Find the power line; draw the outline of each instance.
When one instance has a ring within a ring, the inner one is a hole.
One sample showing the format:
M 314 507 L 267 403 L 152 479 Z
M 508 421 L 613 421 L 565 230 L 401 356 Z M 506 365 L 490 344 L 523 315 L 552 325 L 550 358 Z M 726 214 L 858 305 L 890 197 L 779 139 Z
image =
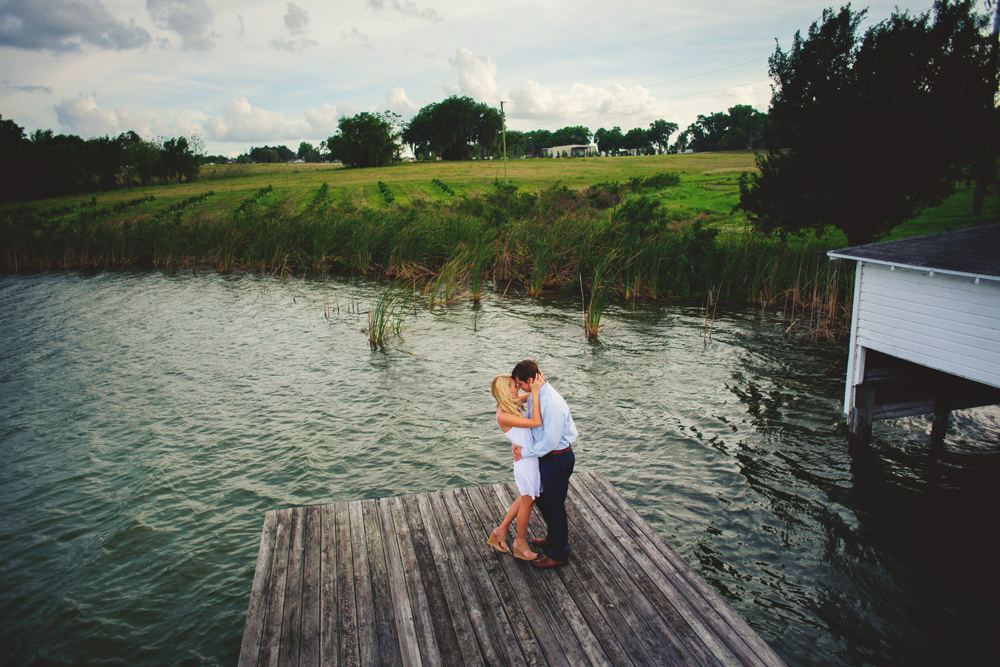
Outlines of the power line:
M 714 70 L 684 77 L 660 83 L 648 85 L 644 87 L 649 88 L 659 86 L 686 80 L 719 72 L 768 59 L 766 58 L 758 58 L 753 60 L 738 64 L 729 66 Z

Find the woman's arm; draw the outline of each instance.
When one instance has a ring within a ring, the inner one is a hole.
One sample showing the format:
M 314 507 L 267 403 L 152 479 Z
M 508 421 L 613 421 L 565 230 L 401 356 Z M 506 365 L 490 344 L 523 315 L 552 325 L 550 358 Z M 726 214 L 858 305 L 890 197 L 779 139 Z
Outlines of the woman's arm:
M 520 417 L 502 412 L 498 414 L 497 421 L 501 426 L 531 428 L 537 427 L 542 425 L 541 407 L 539 402 L 538 391 L 539 387 L 535 384 L 531 382 L 532 418 Z

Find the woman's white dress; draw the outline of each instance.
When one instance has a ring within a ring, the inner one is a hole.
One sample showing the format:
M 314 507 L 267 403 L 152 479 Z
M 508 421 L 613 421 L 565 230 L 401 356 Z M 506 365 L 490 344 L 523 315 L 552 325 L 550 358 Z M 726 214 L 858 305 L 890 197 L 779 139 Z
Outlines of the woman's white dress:
M 536 499 L 542 491 L 537 457 L 526 457 L 514 462 L 513 469 L 515 482 L 521 495 L 528 495 Z M 521 447 L 526 447 L 532 443 L 531 428 L 512 427 L 505 434 L 510 442 Z

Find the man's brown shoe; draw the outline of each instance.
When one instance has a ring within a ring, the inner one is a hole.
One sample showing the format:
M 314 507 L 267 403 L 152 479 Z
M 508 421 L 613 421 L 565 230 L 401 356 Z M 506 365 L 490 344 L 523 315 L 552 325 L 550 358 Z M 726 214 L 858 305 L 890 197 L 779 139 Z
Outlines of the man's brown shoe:
M 531 563 L 534 567 L 541 568 L 553 568 L 567 565 L 568 561 L 556 561 L 548 557 L 544 557 L 533 561 Z
M 540 548 L 547 549 L 551 546 L 548 540 L 544 538 L 534 538 L 530 540 L 532 545 Z

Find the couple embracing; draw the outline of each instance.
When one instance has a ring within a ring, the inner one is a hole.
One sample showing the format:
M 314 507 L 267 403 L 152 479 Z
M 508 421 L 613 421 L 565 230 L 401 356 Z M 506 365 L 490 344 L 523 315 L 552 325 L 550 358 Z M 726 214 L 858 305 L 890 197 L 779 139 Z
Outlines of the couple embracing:
M 492 381 L 491 392 L 497 402 L 496 423 L 510 441 L 514 462 L 514 477 L 520 496 L 512 503 L 502 523 L 490 533 L 487 543 L 497 550 L 531 562 L 537 568 L 551 568 L 567 564 L 569 555 L 568 523 L 565 505 L 570 477 L 573 471 L 575 459 L 571 446 L 578 434 L 565 399 L 545 380 L 535 361 L 523 360 L 516 365 L 510 375 L 499 375 Z M 546 550 L 548 556 L 541 558 L 529 548 L 526 539 L 526 531 L 531 509 L 537 503 L 548 529 L 547 537 L 530 540 L 532 545 Z M 506 543 L 507 530 L 516 517 L 517 537 L 509 548 Z

